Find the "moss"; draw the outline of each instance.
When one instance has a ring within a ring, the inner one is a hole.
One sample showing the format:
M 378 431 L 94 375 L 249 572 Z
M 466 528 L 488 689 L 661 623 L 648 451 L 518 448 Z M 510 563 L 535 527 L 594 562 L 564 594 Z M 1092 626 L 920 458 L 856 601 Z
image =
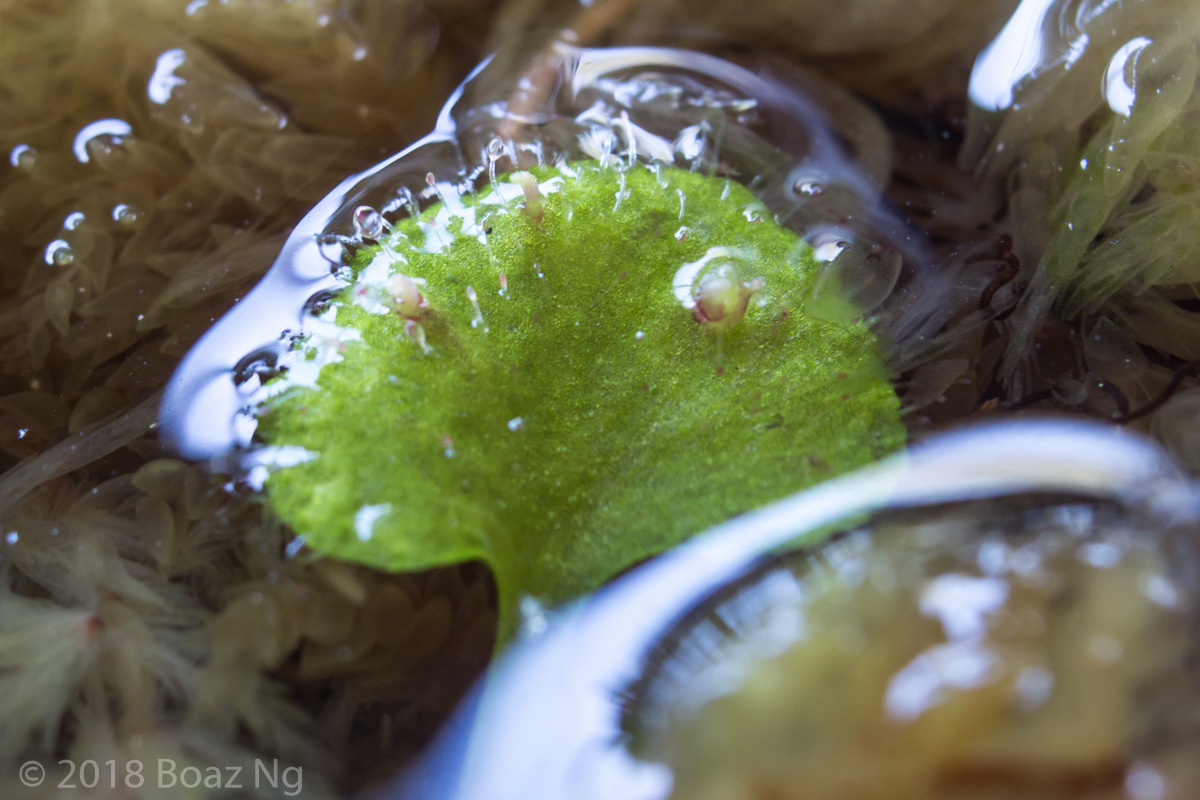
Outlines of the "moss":
M 280 381 L 259 419 L 267 443 L 306 448 L 315 458 L 271 473 L 266 486 L 272 506 L 318 551 L 381 568 L 401 571 L 480 558 L 494 570 L 500 595 L 502 637 L 515 629 L 519 597 L 528 595 L 550 605 L 595 588 L 617 572 L 722 520 L 872 460 L 905 442 L 896 399 L 869 327 L 807 319 L 803 310 L 816 265 L 803 241 L 776 223 L 747 189 L 733 182 L 670 169 L 617 171 L 584 162 L 562 172 L 546 169 L 479 193 L 433 206 L 419 220 L 407 219 L 353 262 L 354 284 L 334 302 L 339 341 L 313 336 L 303 346 L 321 367 L 314 384 L 302 386 L 296 368 Z

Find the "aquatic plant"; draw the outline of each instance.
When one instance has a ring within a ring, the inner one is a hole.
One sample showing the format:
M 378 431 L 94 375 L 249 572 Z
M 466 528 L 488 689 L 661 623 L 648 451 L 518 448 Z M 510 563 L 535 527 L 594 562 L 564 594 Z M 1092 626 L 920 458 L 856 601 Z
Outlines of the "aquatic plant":
M 619 571 L 729 517 L 901 447 L 905 438 L 896 400 L 871 330 L 863 320 L 831 322 L 805 315 L 817 268 L 808 245 L 774 221 L 754 195 L 736 182 L 661 166 L 618 164 L 585 161 L 517 173 L 461 200 L 429 181 L 443 201 L 386 231 L 377 212 L 363 207 L 357 217 L 360 232 L 379 243 L 360 252 L 350 267 L 354 281 L 320 318 L 327 322 L 298 347 L 260 412 L 259 430 L 276 465 L 265 485 L 271 504 L 311 549 L 388 570 L 409 570 L 479 558 L 495 570 L 501 603 L 502 637 L 515 631 L 521 603 L 554 604 L 594 588 Z

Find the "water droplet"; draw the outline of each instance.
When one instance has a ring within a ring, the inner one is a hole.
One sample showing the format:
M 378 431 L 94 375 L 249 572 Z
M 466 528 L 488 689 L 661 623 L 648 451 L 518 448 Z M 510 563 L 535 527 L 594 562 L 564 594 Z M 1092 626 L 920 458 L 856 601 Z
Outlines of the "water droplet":
M 37 151 L 32 147 L 26 144 L 19 144 L 14 147 L 10 153 L 10 163 L 13 167 L 27 170 L 31 169 L 35 165 L 37 157 Z
M 487 143 L 486 153 L 488 160 L 493 163 L 497 161 L 505 155 L 505 146 L 503 140 L 499 137 L 494 137 Z
M 493 137 L 488 143 L 486 147 L 486 154 L 488 162 L 488 168 L 489 183 L 495 190 L 496 182 L 496 162 L 505 155 L 505 146 L 503 140 L 498 137 Z
M 378 241 L 382 236 L 384 224 L 383 216 L 371 206 L 360 206 L 354 210 L 353 219 L 353 225 L 358 238 L 364 240 Z
M 141 219 L 142 213 L 137 207 L 127 204 L 119 203 L 114 206 L 112 213 L 112 219 L 119 224 L 126 226 L 132 226 L 138 223 Z
M 635 340 L 640 342 L 644 340 L 645 336 L 645 332 L 640 330 L 635 333 Z
M 74 259 L 74 253 L 70 245 L 64 240 L 60 239 L 56 239 L 47 246 L 44 252 L 44 262 L 49 265 L 64 266 L 71 264 Z

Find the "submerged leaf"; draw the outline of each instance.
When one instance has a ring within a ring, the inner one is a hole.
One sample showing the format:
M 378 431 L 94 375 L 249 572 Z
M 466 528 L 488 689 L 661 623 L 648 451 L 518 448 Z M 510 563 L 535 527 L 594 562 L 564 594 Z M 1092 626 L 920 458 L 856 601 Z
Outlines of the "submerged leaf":
M 676 170 L 618 169 L 581 163 L 519 175 L 472 196 L 450 198 L 398 226 L 354 261 L 355 281 L 325 315 L 337 332 L 310 336 L 260 412 L 260 431 L 268 444 L 291 454 L 265 484 L 273 506 L 316 551 L 386 569 L 407 570 L 479 558 L 493 568 L 500 594 L 502 638 L 516 630 L 520 597 L 553 604 L 597 587 L 615 573 L 727 518 L 877 458 L 904 443 L 897 401 L 866 324 L 812 320 L 803 313 L 816 265 L 797 235 L 773 222 L 748 190 L 736 183 Z

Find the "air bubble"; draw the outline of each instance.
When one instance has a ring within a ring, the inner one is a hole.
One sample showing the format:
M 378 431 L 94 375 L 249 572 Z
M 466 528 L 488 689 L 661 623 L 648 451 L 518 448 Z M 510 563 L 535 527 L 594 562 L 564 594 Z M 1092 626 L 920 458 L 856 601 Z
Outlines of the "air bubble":
M 767 210 L 762 204 L 757 202 L 748 205 L 743 208 L 743 215 L 746 220 L 754 224 L 758 224 L 764 221 Z
M 10 163 L 13 167 L 27 170 L 32 169 L 36 162 L 37 156 L 37 150 L 26 144 L 19 144 L 10 151 Z
M 354 210 L 353 223 L 356 235 L 359 239 L 377 241 L 382 237 L 384 222 L 382 215 L 371 206 L 360 206 Z
M 47 265 L 66 266 L 70 264 L 74 261 L 75 255 L 70 245 L 64 240 L 60 239 L 56 239 L 47 246 L 44 253 L 44 260 Z
M 680 226 L 674 234 L 675 241 L 681 242 L 686 241 L 689 236 L 690 232 L 689 228 L 686 226 Z
M 136 224 L 140 221 L 142 215 L 139 209 L 131 205 L 123 203 L 119 203 L 114 206 L 112 213 L 112 219 L 119 224 L 127 226 L 132 226 Z
M 82 212 L 76 211 L 66 215 L 63 224 L 63 228 L 68 231 L 73 231 L 79 228 L 85 221 L 85 216 Z
M 12 531 L 7 533 L 5 539 L 8 545 L 15 545 L 19 540 L 19 535 L 16 531 Z
M 798 182 L 795 187 L 796 190 L 799 194 L 811 196 L 817 196 L 823 193 L 824 189 L 822 185 L 814 180 L 805 179 Z
M 507 424 L 508 429 L 513 432 L 519 432 L 524 430 L 525 423 L 523 418 L 518 416 L 509 420 Z
M 260 350 L 243 357 L 233 369 L 233 383 L 240 388 L 249 383 L 252 379 L 257 378 L 260 384 L 277 375 L 278 353 L 272 350 Z
M 870 312 L 884 302 L 891 294 L 898 281 L 903 263 L 900 253 L 858 242 L 850 243 L 838 240 L 826 255 L 837 254 L 820 271 L 811 292 L 808 313 L 816 318 L 831 321 L 848 321 Z
M 802 202 L 807 199 L 819 196 L 825 192 L 828 176 L 823 170 L 809 163 L 805 163 L 794 168 L 789 174 L 787 178 L 788 193 L 792 200 Z

